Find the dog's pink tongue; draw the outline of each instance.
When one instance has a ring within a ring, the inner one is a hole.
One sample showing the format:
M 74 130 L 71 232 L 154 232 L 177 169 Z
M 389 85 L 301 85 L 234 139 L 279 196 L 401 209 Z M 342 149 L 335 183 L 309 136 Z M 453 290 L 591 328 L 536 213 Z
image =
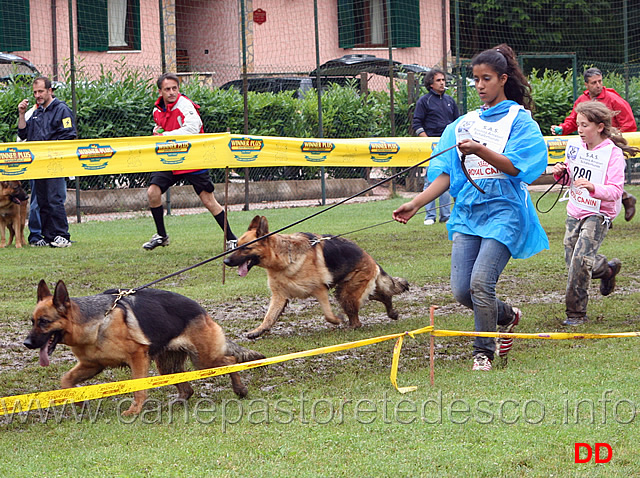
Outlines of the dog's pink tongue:
M 245 277 L 248 273 L 248 262 L 245 262 L 238 267 L 238 275 L 241 277 Z
M 40 355 L 39 353 L 40 360 L 39 362 L 41 366 L 49 366 L 50 364 L 48 352 L 48 344 L 45 344 L 40 350 Z

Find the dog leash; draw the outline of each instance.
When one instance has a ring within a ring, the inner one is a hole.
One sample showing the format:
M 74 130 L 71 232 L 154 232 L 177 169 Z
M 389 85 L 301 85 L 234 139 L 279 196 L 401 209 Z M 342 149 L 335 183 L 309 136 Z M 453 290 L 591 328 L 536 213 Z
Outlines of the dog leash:
M 224 251 L 221 253 L 198 263 L 172 273 L 136 288 L 129 289 L 128 295 L 149 287 L 167 279 L 171 278 L 225 256 L 237 250 L 245 247 L 279 233 L 330 210 L 370 191 L 377 187 L 394 179 L 401 175 L 421 166 L 432 159 L 441 155 L 457 147 L 457 143 L 432 156 L 398 172 L 364 189 L 317 212 L 264 235 L 235 248 Z M 385 222 L 392 222 L 392 220 Z
M 554 182 L 538 199 L 535 206 L 537 211 L 541 213 L 541 214 L 545 214 L 551 211 L 555 206 L 558 202 L 562 196 L 565 188 L 564 180 L 569 174 L 566 168 L 565 168 L 562 173 L 560 177 L 556 180 Z M 552 190 L 555 185 L 561 183 L 561 187 L 555 200 L 549 209 L 543 211 L 539 208 L 539 204 L 543 197 Z
M 344 236 L 365 230 L 377 227 L 386 224 L 391 223 L 396 221 L 393 219 L 385 221 L 379 223 L 348 232 L 336 235 L 332 235 L 327 237 L 323 237 L 317 238 L 311 241 L 311 245 L 314 246 L 318 244 L 321 240 L 327 240 Z M 449 204 L 439 205 L 425 210 L 428 211 L 435 211 L 442 207 L 447 207 L 452 205 L 454 203 L 447 203 Z

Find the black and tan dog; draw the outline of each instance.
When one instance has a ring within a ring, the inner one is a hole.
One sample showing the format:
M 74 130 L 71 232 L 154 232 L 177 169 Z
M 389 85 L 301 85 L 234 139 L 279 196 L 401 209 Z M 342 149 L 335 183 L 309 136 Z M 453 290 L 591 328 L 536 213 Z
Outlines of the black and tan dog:
M 24 230 L 26 222 L 28 197 L 23 188 L 20 181 L 0 181 L 0 248 L 4 248 L 12 243 L 14 236 L 16 241 L 16 248 L 20 248 L 25 245 Z M 6 241 L 5 229 L 9 229 L 9 240 Z
M 248 333 L 248 338 L 256 338 L 271 328 L 284 310 L 289 299 L 315 297 L 320 303 L 326 320 L 333 324 L 341 324 L 341 319 L 334 315 L 329 300 L 329 289 L 335 287 L 336 298 L 349 319 L 350 327 L 356 328 L 361 326 L 358 313 L 365 299 L 369 298 L 382 302 L 389 317 L 394 320 L 399 317 L 392 304 L 392 296 L 407 291 L 409 286 L 405 279 L 391 277 L 379 266 L 371 256 L 353 242 L 340 237 L 307 233 L 286 234 L 275 234 L 248 245 L 242 246 L 269 233 L 267 217 L 255 216 L 246 232 L 238 239 L 238 249 L 224 260 L 226 265 L 239 267 L 238 274 L 244 277 L 254 265 L 267 269 L 268 283 L 272 296 L 268 310 L 261 325 Z
M 264 358 L 263 354 L 243 348 L 226 338 L 221 328 L 198 303 L 177 293 L 155 289 L 143 289 L 116 301 L 117 291 L 107 291 L 101 294 L 78 298 L 70 298 L 65 284 L 59 280 L 52 295 L 44 280 L 38 284 L 38 302 L 32 316 L 32 328 L 23 345 L 31 349 L 40 349 L 40 365 L 49 366 L 49 357 L 59 342 L 68 345 L 78 360 L 77 364 L 61 378 L 61 388 L 69 388 L 95 376 L 106 368 L 130 366 L 133 379 L 147 377 L 151 360 L 155 361 L 159 374 L 182 373 L 188 355 L 196 368 L 202 369 L 222 366 Z M 147 396 L 146 391 L 134 392 L 134 402 L 123 415 L 139 414 Z M 230 373 L 233 391 L 241 398 L 249 392 L 237 373 Z M 180 399 L 187 400 L 194 392 L 188 382 L 176 384 Z

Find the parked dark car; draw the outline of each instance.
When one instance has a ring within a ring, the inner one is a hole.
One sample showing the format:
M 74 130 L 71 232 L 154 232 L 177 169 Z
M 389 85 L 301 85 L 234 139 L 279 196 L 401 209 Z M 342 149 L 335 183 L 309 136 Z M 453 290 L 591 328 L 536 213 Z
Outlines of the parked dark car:
M 268 92 L 277 93 L 283 91 L 295 91 L 296 97 L 302 97 L 307 91 L 311 89 L 313 84 L 311 78 L 305 77 L 289 77 L 285 78 L 279 77 L 257 77 L 247 79 L 247 91 L 258 92 Z M 222 89 L 229 89 L 233 88 L 241 92 L 243 89 L 243 79 L 228 82 L 219 87 Z
M 7 84 L 11 82 L 29 82 L 40 75 L 40 73 L 35 66 L 35 65 L 25 58 L 13 54 L 0 52 L 0 84 Z
M 366 54 L 351 54 L 327 62 L 319 66 L 321 77 L 321 84 L 323 88 L 333 83 L 343 86 L 351 84 L 359 88 L 359 82 L 356 78 L 362 72 L 389 77 L 389 60 Z M 248 78 L 248 91 L 261 92 L 295 91 L 296 97 L 301 98 L 308 90 L 317 86 L 317 69 L 313 69 L 308 76 L 300 77 L 254 77 Z M 406 65 L 393 60 L 393 67 L 394 77 L 401 78 L 406 78 L 406 74 L 411 71 L 418 74 L 425 74 L 430 68 L 417 65 Z M 242 92 L 242 79 L 228 82 L 219 88 L 223 89 L 234 88 Z

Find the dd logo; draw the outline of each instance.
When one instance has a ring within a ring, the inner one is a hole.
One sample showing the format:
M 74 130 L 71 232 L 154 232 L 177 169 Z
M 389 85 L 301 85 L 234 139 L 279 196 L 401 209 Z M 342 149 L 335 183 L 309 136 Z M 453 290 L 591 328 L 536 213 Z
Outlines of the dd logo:
M 610 445 L 606 443 L 596 443 L 593 450 L 589 444 L 585 443 L 575 443 L 575 463 L 588 463 L 594 455 L 595 463 L 608 463 L 612 458 L 613 453 Z M 586 449 L 586 457 L 582 458 L 580 456 L 580 449 L 582 448 Z M 602 457 L 602 455 L 600 451 L 603 447 L 607 452 L 606 457 Z

